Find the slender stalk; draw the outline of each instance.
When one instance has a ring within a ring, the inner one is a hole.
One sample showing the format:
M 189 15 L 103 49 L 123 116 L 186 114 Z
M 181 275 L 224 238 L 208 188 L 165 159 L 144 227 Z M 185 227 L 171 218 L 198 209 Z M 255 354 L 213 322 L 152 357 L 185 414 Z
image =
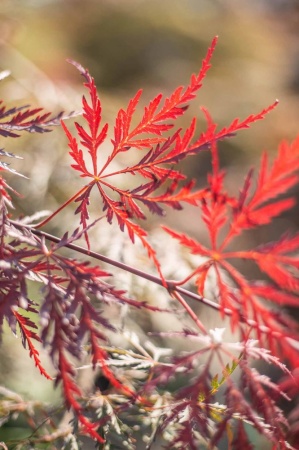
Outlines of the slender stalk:
M 195 323 L 202 333 L 206 335 L 208 334 L 206 329 L 193 310 L 188 304 L 182 296 L 178 292 L 174 290 L 173 292 L 172 290 L 172 296 L 179 301 L 186 311 L 191 318 Z
M 89 185 L 86 185 L 79 191 L 69 199 L 60 206 L 57 210 L 44 220 L 36 225 L 35 224 L 35 228 L 39 228 L 45 225 L 49 222 L 62 210 L 69 204 L 71 203 L 81 194 L 88 188 L 89 188 Z M 15 227 L 16 226 L 16 222 L 14 222 Z M 33 230 L 32 226 L 31 228 L 30 226 L 31 230 Z M 13 223 L 13 221 L 10 222 Z
M 233 312 L 228 308 L 222 309 L 220 305 L 216 302 L 179 286 L 175 280 L 165 280 L 136 268 L 112 259 L 99 253 L 91 251 L 73 243 L 67 243 L 65 247 L 113 266 L 143 278 L 151 282 L 166 288 L 172 296 L 176 293 L 180 294 L 180 298 L 184 300 L 181 296 L 185 296 L 190 298 L 224 314 L 227 316 L 232 316 Z M 35 236 L 42 237 L 54 243 L 60 243 L 61 239 L 57 237 L 45 232 L 13 220 L 9 222 L 18 229 L 28 228 Z M 246 318 L 241 316 L 239 321 L 245 323 L 249 326 L 258 330 L 263 333 L 266 333 L 271 331 L 268 326 L 258 324 L 255 320 Z M 272 332 L 272 336 L 276 334 Z M 178 299 L 181 304 L 183 303 Z M 279 333 L 277 335 L 279 338 Z

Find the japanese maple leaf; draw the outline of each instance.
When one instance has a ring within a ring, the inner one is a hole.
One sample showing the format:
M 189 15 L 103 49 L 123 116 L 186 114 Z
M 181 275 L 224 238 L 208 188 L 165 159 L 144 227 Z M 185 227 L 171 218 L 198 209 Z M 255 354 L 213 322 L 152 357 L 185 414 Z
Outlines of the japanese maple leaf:
M 184 132 L 180 129 L 174 130 L 176 120 L 185 113 L 191 100 L 195 98 L 210 67 L 210 62 L 218 38 L 214 38 L 198 73 L 191 76 L 189 85 L 185 88 L 181 86 L 175 89 L 171 95 L 163 101 L 162 94 L 157 95 L 145 108 L 141 117 L 134 126 L 133 120 L 142 92 L 141 90 L 131 99 L 126 109 L 120 109 L 117 115 L 111 141 L 111 150 L 105 162 L 101 154 L 101 147 L 108 139 L 108 123 L 102 124 L 102 107 L 94 80 L 86 69 L 74 61 L 70 61 L 79 71 L 85 80 L 84 86 L 88 89 L 88 99 L 83 95 L 82 103 L 84 124 L 75 123 L 77 136 L 74 136 L 62 121 L 62 125 L 68 139 L 71 157 L 73 161 L 72 168 L 84 179 L 89 180 L 83 187 L 48 218 L 38 226 L 44 225 L 69 204 L 74 201 L 79 204 L 75 212 L 80 215 L 80 222 L 84 230 L 88 227 L 90 198 L 91 192 L 95 189 L 99 195 L 103 210 L 109 223 L 115 219 L 122 231 L 126 230 L 132 242 L 138 237 L 163 277 L 155 251 L 147 240 L 147 233 L 138 221 L 147 219 L 145 208 L 152 214 L 163 215 L 165 205 L 177 210 L 182 209 L 182 203 L 197 205 L 206 195 L 206 189 L 194 190 L 195 181 L 187 179 L 175 166 L 183 159 L 210 147 L 213 142 L 231 136 L 237 131 L 247 127 L 255 121 L 263 118 L 265 114 L 274 107 L 276 103 L 256 115 L 251 115 L 243 121 L 236 119 L 228 126 L 217 132 L 213 123 L 208 123 L 207 129 L 194 139 L 196 128 L 196 119 L 192 120 L 190 125 Z M 119 155 L 130 151 L 140 155 L 136 164 L 115 171 L 111 166 L 112 161 Z M 117 185 L 115 181 L 119 175 L 128 176 L 134 179 L 135 185 L 130 189 Z M 87 230 L 84 235 L 89 248 L 90 246 Z
M 215 142 L 211 148 L 213 171 L 208 176 L 208 194 L 201 200 L 201 215 L 209 234 L 210 243 L 209 247 L 186 235 L 165 227 L 166 231 L 194 254 L 202 255 L 207 259 L 188 278 L 194 276 L 199 294 L 203 294 L 207 274 L 214 268 L 218 285 L 215 286 L 222 315 L 230 315 L 232 329 L 239 329 L 245 336 L 249 329 L 254 329 L 262 345 L 268 344 L 275 355 L 278 353 L 287 358 L 296 366 L 298 359 L 298 351 L 293 342 L 299 338 L 297 322 L 278 306 L 298 307 L 299 303 L 298 293 L 299 289 L 298 273 L 299 263 L 298 253 L 299 249 L 299 234 L 285 234 L 276 242 L 261 245 L 254 249 L 230 251 L 229 244 L 245 230 L 253 229 L 271 222 L 273 218 L 292 207 L 295 202 L 293 197 L 282 197 L 282 195 L 299 181 L 298 173 L 299 167 L 299 136 L 293 143 L 282 142 L 273 164 L 269 166 L 266 153 L 262 158 L 256 186 L 253 188 L 253 170 L 250 170 L 238 195 L 234 196 L 228 195 L 224 187 L 225 173 L 219 169 L 218 152 Z M 238 259 L 254 262 L 269 281 L 249 281 L 236 267 L 233 261 Z

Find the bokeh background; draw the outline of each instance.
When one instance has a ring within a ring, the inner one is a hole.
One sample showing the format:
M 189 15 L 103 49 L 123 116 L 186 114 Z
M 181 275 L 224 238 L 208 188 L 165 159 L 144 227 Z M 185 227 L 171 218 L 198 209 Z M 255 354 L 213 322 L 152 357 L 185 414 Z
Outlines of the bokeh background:
M 219 126 L 227 125 L 236 117 L 244 118 L 251 113 L 256 113 L 279 98 L 279 106 L 263 121 L 235 137 L 220 144 L 222 163 L 229 175 L 228 180 L 231 189 L 237 189 L 249 167 L 258 165 L 261 151 L 266 149 L 273 156 L 281 139 L 294 139 L 299 131 L 299 0 L 94 0 L 0 0 L 0 70 L 9 69 L 12 75 L 0 84 L 0 96 L 8 106 L 31 104 L 54 112 L 79 110 L 83 89 L 80 74 L 65 60 L 70 57 L 89 69 L 96 81 L 103 105 L 103 120 L 109 122 L 112 130 L 115 116 L 119 108 L 126 106 L 128 101 L 141 86 L 144 90 L 139 109 L 160 91 L 169 95 L 176 86 L 188 83 L 191 73 L 197 71 L 213 37 L 219 34 L 219 42 L 212 61 L 213 65 L 195 102 L 181 122 L 182 126 L 187 125 L 195 114 L 199 119 L 199 127 L 205 125 L 199 106 L 206 106 Z M 1 146 L 23 157 L 21 162 L 13 161 L 13 167 L 27 176 L 28 180 L 14 177 L 11 183 L 24 197 L 15 200 L 17 214 L 31 214 L 39 210 L 56 208 L 73 193 L 80 182 L 69 169 L 67 141 L 58 127 L 49 135 L 28 135 L 16 140 L 2 138 Z M 0 382 L 27 395 L 36 394 L 47 399 L 50 391 L 41 383 L 34 381 L 39 377 L 26 353 L 22 353 L 20 342 L 12 347 L 12 337 L 5 333 L 0 366 Z M 299 222 L 298 209 L 276 220 L 273 227 L 264 227 L 255 234 L 246 237 L 245 245 L 252 245 L 277 237 L 286 229 L 297 230 Z M 187 209 L 184 215 L 170 214 L 167 220 L 177 227 L 196 236 L 201 235 L 202 229 L 197 220 L 192 220 L 194 211 Z M 185 170 L 202 185 L 209 167 L 209 155 L 203 154 L 184 166 Z M 68 220 L 59 218 L 51 226 L 50 232 L 61 234 Z M 252 267 L 249 276 L 257 276 Z M 24 369 L 19 370 L 20 361 Z

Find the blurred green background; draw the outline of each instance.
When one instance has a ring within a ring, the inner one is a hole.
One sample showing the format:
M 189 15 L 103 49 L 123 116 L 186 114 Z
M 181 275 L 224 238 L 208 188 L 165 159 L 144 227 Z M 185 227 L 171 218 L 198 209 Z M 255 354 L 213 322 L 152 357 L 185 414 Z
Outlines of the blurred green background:
M 199 119 L 199 127 L 205 125 L 199 106 L 206 106 L 219 126 L 227 125 L 236 117 L 244 118 L 249 114 L 258 112 L 278 98 L 281 104 L 266 119 L 235 137 L 220 144 L 222 162 L 229 174 L 228 182 L 231 189 L 237 189 L 250 165 L 258 166 L 261 151 L 266 149 L 273 155 L 282 138 L 293 139 L 299 132 L 299 1 L 283 0 L 119 0 L 94 1 L 90 0 L 6 0 L 0 0 L 0 70 L 9 69 L 12 77 L 1 82 L 0 96 L 8 106 L 29 103 L 53 112 L 79 110 L 83 90 L 81 76 L 65 59 L 73 58 L 89 69 L 95 78 L 102 101 L 104 121 L 108 121 L 112 130 L 116 113 L 120 107 L 125 107 L 132 96 L 141 86 L 144 90 L 139 109 L 159 92 L 170 94 L 176 86 L 188 83 L 191 73 L 197 71 L 213 37 L 219 34 L 219 42 L 212 61 L 213 65 L 196 100 L 180 124 L 187 125 L 195 114 Z M 24 135 L 21 139 L 9 140 L 2 138 L 1 146 L 23 157 L 22 162 L 12 161 L 13 167 L 27 176 L 29 180 L 14 177 L 11 183 L 24 197 L 16 200 L 16 213 L 31 214 L 40 209 L 55 209 L 74 192 L 80 182 L 69 169 L 67 142 L 61 130 L 57 128 L 49 135 Z M 9 361 L 0 365 L 0 382 L 29 395 L 35 394 L 47 398 L 49 394 L 46 384 L 27 383 L 30 378 L 37 379 L 39 375 L 27 355 L 19 348 L 12 347 L 12 338 L 5 335 L 5 341 L 11 350 Z M 293 230 L 298 229 L 299 219 L 296 210 L 276 220 L 274 227 L 264 227 L 247 241 L 247 245 L 277 237 L 287 228 Z M 209 167 L 208 155 L 204 154 L 188 162 L 183 168 L 202 185 Z M 195 220 L 186 220 L 189 208 L 184 216 L 169 214 L 169 220 L 175 220 L 176 226 L 194 234 L 200 234 L 203 230 L 194 228 Z M 65 231 L 59 218 L 51 228 L 51 232 L 60 234 Z M 18 360 L 22 360 L 27 369 L 20 373 Z M 7 378 L 13 369 L 19 376 Z

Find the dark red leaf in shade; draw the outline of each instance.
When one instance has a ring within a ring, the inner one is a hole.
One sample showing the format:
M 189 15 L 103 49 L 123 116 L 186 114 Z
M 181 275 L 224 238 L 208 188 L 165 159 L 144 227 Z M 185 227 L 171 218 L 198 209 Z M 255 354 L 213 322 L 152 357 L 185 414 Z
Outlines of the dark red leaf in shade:
M 243 423 L 240 420 L 237 426 L 237 432 L 234 439 L 232 444 L 232 448 L 236 450 L 241 449 L 241 448 L 245 450 L 254 450 L 254 448 L 249 439 L 245 430 Z
M 38 351 L 31 340 L 35 340 L 41 342 L 40 337 L 31 329 L 37 329 L 37 326 L 28 318 L 21 315 L 16 311 L 13 311 L 14 316 L 15 316 L 20 328 L 23 342 L 23 346 L 26 347 L 26 343 L 28 345 L 30 357 L 32 357 L 41 374 L 46 378 L 51 380 L 52 378 L 46 371 L 42 365 L 40 360 Z

